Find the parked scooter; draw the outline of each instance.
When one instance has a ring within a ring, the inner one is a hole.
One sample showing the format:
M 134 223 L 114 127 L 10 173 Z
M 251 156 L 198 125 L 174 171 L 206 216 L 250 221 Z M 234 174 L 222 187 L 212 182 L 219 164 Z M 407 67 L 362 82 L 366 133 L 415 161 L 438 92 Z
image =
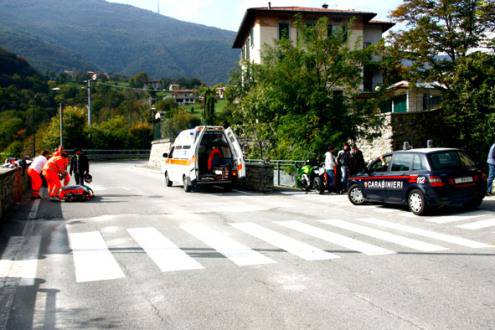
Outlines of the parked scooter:
M 309 164 L 307 161 L 304 165 L 297 168 L 296 185 L 303 190 L 307 192 L 314 190 L 318 191 L 319 194 L 323 194 L 325 190 L 326 186 L 326 174 L 323 163 L 319 166 L 314 166 Z

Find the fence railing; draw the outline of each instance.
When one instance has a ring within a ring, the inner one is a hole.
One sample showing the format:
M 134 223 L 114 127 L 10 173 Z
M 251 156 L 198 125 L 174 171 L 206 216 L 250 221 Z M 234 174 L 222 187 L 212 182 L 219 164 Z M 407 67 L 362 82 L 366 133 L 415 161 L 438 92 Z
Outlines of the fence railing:
M 246 162 L 248 164 L 268 164 L 274 166 L 274 186 L 285 187 L 295 187 L 296 185 L 295 172 L 296 174 L 296 167 L 303 165 L 307 162 L 300 160 L 271 160 L 251 159 L 247 159 Z
M 93 160 L 141 160 L 148 159 L 150 155 L 150 149 L 141 149 L 119 150 L 113 150 L 91 149 L 85 149 L 84 152 L 88 157 L 88 159 Z M 66 150 L 72 153 L 73 150 Z

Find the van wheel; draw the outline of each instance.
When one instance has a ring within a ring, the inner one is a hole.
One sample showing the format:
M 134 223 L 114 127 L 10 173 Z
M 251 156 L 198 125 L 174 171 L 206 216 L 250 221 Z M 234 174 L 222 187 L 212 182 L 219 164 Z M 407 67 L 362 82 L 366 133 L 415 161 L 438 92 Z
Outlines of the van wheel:
M 418 189 L 413 189 L 410 193 L 408 197 L 408 206 L 411 212 L 416 215 L 420 216 L 425 215 L 426 211 L 426 204 L 424 195 L 422 191 Z
M 192 190 L 192 186 L 189 180 L 186 176 L 183 176 L 183 187 L 185 192 L 191 192 Z
M 173 183 L 170 179 L 169 180 L 168 174 L 169 173 L 165 172 L 165 183 L 167 187 L 172 187 Z

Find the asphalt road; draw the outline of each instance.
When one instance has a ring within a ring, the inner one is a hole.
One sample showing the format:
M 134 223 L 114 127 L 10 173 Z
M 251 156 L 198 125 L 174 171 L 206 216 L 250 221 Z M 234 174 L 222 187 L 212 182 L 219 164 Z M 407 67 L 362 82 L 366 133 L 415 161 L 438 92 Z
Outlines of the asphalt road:
M 115 328 L 140 329 L 363 329 L 479 329 L 495 328 L 495 241 L 495 199 L 487 199 L 475 213 L 449 212 L 426 218 L 415 217 L 403 210 L 376 206 L 353 207 L 344 196 L 280 192 L 268 195 L 237 191 L 226 193 L 219 189 L 186 194 L 181 187 L 166 188 L 160 174 L 137 163 L 93 163 L 95 200 L 85 203 L 54 203 L 44 200 L 38 203 L 26 200 L 10 215 L 1 232 L 2 256 L 0 263 L 0 327 L 11 329 L 60 329 Z

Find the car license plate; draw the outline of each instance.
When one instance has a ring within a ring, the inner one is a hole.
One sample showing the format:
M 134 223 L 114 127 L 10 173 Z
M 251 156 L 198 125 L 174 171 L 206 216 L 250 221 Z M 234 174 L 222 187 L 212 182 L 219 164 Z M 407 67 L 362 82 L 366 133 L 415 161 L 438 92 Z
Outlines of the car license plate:
M 471 177 L 462 177 L 458 178 L 455 178 L 454 180 L 456 184 L 472 183 L 473 182 L 473 178 Z

